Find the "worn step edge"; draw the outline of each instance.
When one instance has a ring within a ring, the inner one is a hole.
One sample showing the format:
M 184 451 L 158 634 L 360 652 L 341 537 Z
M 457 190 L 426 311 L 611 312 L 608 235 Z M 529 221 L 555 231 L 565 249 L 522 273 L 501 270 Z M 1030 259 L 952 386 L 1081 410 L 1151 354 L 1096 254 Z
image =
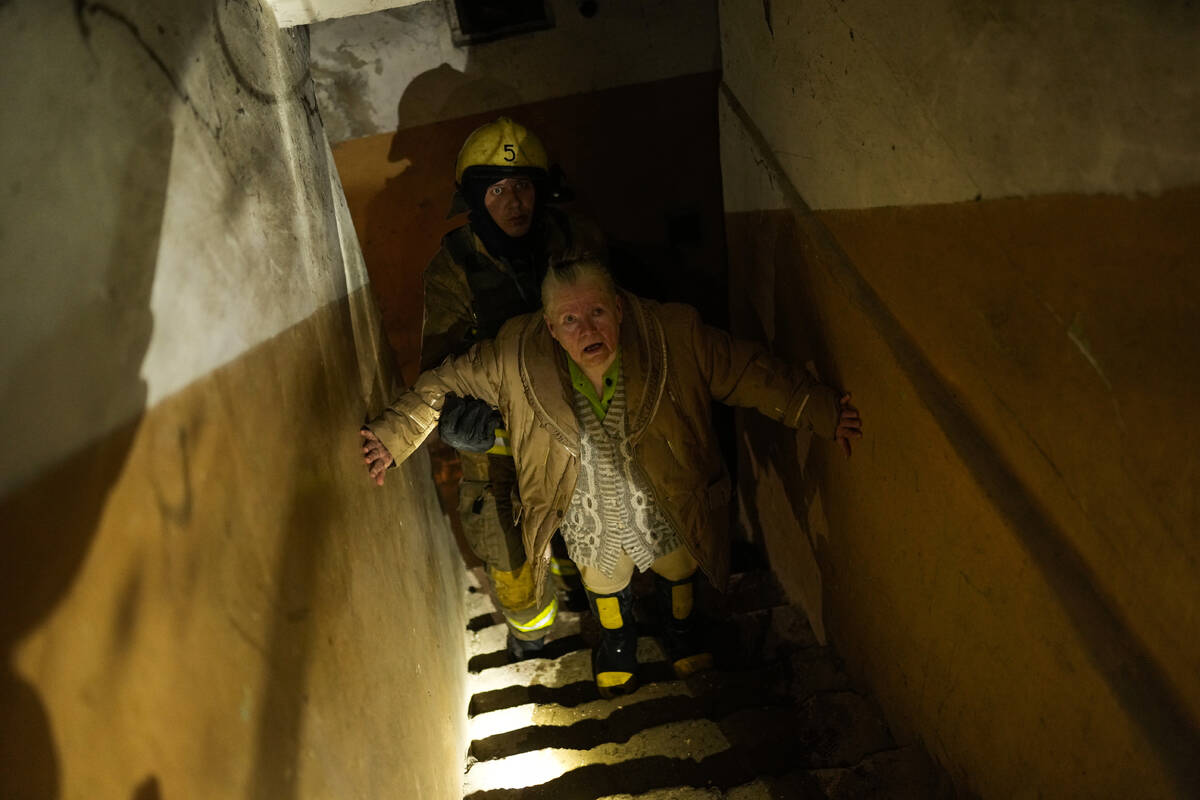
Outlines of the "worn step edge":
M 493 600 L 486 590 L 474 585 L 468 585 L 464 595 L 464 609 L 468 619 L 479 616 L 493 613 L 498 610 Z
M 555 704 L 565 707 L 574 707 L 600 699 L 588 663 L 586 667 L 586 678 L 557 686 L 531 685 L 515 685 L 474 694 L 469 701 L 468 713 L 471 717 L 525 704 Z M 667 682 L 677 680 L 671 667 L 666 661 L 639 665 L 638 676 L 639 682 L 644 685 L 660 682 Z
M 469 796 L 489 791 L 519 789 L 527 791 L 535 786 L 554 781 L 573 771 L 595 765 L 617 765 L 648 757 L 658 757 L 695 763 L 727 749 L 729 744 L 718 725 L 708 720 L 683 720 L 641 730 L 628 740 L 621 742 L 606 742 L 587 749 L 547 748 L 491 761 L 474 763 L 464 778 L 464 792 Z
M 508 627 L 503 621 L 478 630 L 468 630 L 465 635 L 468 660 L 477 657 L 506 651 Z M 556 621 L 544 638 L 548 642 L 580 634 L 584 612 L 564 611 L 559 610 Z
M 714 789 L 679 786 L 671 786 L 636 795 L 624 794 L 606 795 L 596 800 L 726 800 L 727 796 L 724 792 Z M 769 796 L 764 795 L 762 800 L 770 800 Z
M 518 789 L 496 789 L 475 791 L 465 796 L 465 800 L 590 800 L 600 796 L 627 793 L 635 794 L 676 787 L 703 788 L 733 787 L 749 783 L 757 777 L 733 750 L 725 750 L 700 760 L 651 756 L 642 757 L 616 764 L 595 764 L 579 767 L 543 783 Z
M 468 693 L 474 695 L 514 685 L 560 686 L 591 677 L 591 650 L 581 649 L 560 655 L 551 659 L 533 658 L 488 669 L 468 676 Z M 659 643 L 651 637 L 639 637 L 637 656 L 640 668 L 657 662 L 663 662 L 666 657 Z
M 687 695 L 689 691 L 687 684 L 678 680 L 666 680 L 644 683 L 633 693 L 608 700 L 596 699 L 594 687 L 590 687 L 593 699 L 574 706 L 561 705 L 557 703 L 528 703 L 476 714 L 469 721 L 469 735 L 473 741 L 535 725 L 543 727 L 565 727 L 587 719 L 603 720 L 615 711 L 626 706 L 663 697 Z

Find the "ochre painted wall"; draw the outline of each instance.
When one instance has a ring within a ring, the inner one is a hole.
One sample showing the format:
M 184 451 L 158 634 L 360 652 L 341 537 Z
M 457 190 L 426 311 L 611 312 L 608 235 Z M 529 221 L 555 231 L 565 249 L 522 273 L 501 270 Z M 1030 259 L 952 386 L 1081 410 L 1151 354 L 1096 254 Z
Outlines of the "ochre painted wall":
M 393 471 L 382 491 L 367 482 L 357 428 L 385 402 L 395 381 L 390 355 L 315 103 L 305 31 L 280 32 L 259 0 L 51 4 L 16 0 L 0 5 L 0 105 L 15 111 L 0 130 L 0 261 L 8 288 L 0 299 L 0 429 L 5 446 L 0 483 L 0 797 L 9 799 L 461 797 L 466 713 L 462 566 L 422 458 Z
M 4 500 L 0 507 L 4 552 L 4 641 L 14 643 L 4 695 L 4 797 L 131 797 L 139 787 L 158 787 L 142 797 L 456 797 L 465 713 L 460 565 L 421 457 L 393 472 L 382 491 L 367 482 L 358 457 L 356 427 L 366 409 L 359 381 L 359 359 L 351 330 L 356 317 L 378 320 L 366 290 L 359 290 L 186 388 Z
M 842 257 L 785 212 L 746 212 L 727 219 L 736 325 L 745 335 L 762 335 L 765 322 L 748 295 L 774 294 L 776 352 L 814 364 L 825 378 L 851 390 L 866 419 L 866 437 L 849 463 L 803 440 L 780 442 L 771 430 L 746 419 L 743 488 L 751 529 L 764 538 L 777 572 L 820 622 L 857 673 L 866 677 L 904 736 L 918 736 L 957 773 L 960 784 L 989 797 L 1051 794 L 1069 783 L 1083 796 L 1177 796 L 1171 773 L 1189 740 L 1189 720 L 1200 713 L 1200 651 L 1191 635 L 1197 614 L 1195 463 L 1184 450 L 1200 436 L 1194 417 L 1181 412 L 1199 381 L 1200 346 L 1194 336 L 1196 279 L 1186 268 L 1200 253 L 1182 221 L 1200 212 L 1200 192 L 1188 189 L 1153 202 L 1062 197 L 822 214 L 818 217 L 934 369 L 931 375 L 904 359 L 910 351 L 884 334 L 829 262 Z M 1145 281 L 1138 268 L 1148 258 L 1181 265 L 1171 281 Z
M 878 698 L 899 737 L 922 740 L 963 791 L 986 797 L 1192 797 L 1200 795 L 1200 589 L 1199 422 L 1189 409 L 1200 385 L 1200 153 L 1194 133 L 1200 120 L 1200 89 L 1187 76 L 1200 64 L 1195 7 L 1125 3 L 987 4 L 933 0 L 903 7 L 878 2 L 829 6 L 779 0 L 767 5 L 722 2 L 721 142 L 734 325 L 848 390 L 864 413 L 866 436 L 849 462 L 802 438 L 785 439 L 747 417 L 741 430 L 743 519 L 764 543 L 784 584 Z

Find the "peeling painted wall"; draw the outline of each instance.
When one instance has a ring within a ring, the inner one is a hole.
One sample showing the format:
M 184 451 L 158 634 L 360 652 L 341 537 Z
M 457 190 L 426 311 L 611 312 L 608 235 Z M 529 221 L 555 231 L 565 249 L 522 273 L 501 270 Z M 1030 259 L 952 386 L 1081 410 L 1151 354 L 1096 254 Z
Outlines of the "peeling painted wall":
M 128 2 L 61 4 L 17 0 L 0 5 L 0 102 L 12 111 L 0 135 L 0 260 L 9 289 L 0 299 L 3 459 L 0 463 L 0 617 L 4 663 L 0 677 L 0 797 L 157 797 L 460 796 L 464 711 L 460 563 L 423 461 L 395 471 L 387 489 L 376 492 L 364 478 L 356 428 L 389 394 L 393 378 L 379 318 L 316 105 L 305 30 L 281 32 L 257 0 L 214 4 Z
M 311 24 L 317 21 L 371 13 L 385 9 L 397 8 L 412 4 L 421 0 L 267 0 L 267 4 L 271 7 L 278 24 L 282 27 Z
M 1150 4 L 1117 0 L 1054 3 L 926 0 L 918 4 L 840 3 L 833 7 L 807 2 L 773 0 L 765 3 L 721 2 L 720 9 L 724 79 L 761 128 L 785 168 L 812 208 L 863 208 L 1066 192 L 1151 193 L 1200 182 L 1200 155 L 1193 143 L 1200 124 L 1200 89 L 1193 77 L 1200 69 L 1196 8 L 1179 2 Z M 733 211 L 759 208 L 758 203 L 731 197 Z
M 1189 4 L 1009 4 L 825 5 L 777 1 L 720 5 L 726 91 L 721 103 L 722 160 L 734 324 L 855 394 L 868 434 L 849 463 L 821 443 L 785 440 L 748 417 L 742 431 L 744 521 L 766 544 L 781 577 L 880 700 L 899 735 L 921 739 L 964 789 L 986 797 L 1186 797 L 1200 791 L 1194 755 L 1200 748 L 1200 648 L 1191 633 L 1200 617 L 1200 550 L 1197 543 L 1200 426 L 1186 409 L 1200 384 L 1200 284 L 1198 90 L 1200 15 Z
M 595 18 L 582 17 L 574 0 L 550 0 L 554 28 L 464 48 L 454 47 L 444 3 L 427 2 L 403 8 L 312 25 L 312 63 L 319 101 L 331 143 L 403 129 L 538 101 L 717 70 L 720 64 L 715 4 L 708 0 L 600 1 Z

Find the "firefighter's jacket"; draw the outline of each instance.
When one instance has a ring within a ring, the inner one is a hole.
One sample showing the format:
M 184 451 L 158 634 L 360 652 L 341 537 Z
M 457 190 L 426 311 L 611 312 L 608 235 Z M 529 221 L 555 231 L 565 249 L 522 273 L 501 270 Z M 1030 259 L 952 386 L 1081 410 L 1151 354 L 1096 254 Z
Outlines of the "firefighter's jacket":
M 806 428 L 825 438 L 833 438 L 839 414 L 839 393 L 769 354 L 762 346 L 735 339 L 725 332 L 703 324 L 694 308 L 677 304 L 663 305 L 624 293 L 620 343 L 627 400 L 628 428 L 634 455 L 652 485 L 656 500 L 715 587 L 723 590 L 729 574 L 729 524 L 730 482 L 711 423 L 711 401 L 754 409 L 791 428 Z M 522 508 L 518 513 L 526 554 L 534 568 L 535 585 L 541 586 L 550 562 L 550 542 L 572 498 L 579 469 L 579 435 L 565 353 L 551 336 L 540 312 L 520 316 L 505 324 L 494 341 L 486 341 L 428 371 L 370 425 L 398 463 L 409 457 L 435 427 L 445 393 L 481 397 L 499 408 L 508 424 L 517 469 Z
M 437 365 L 448 356 L 461 354 L 476 342 L 494 338 L 503 324 L 517 315 L 540 309 L 540 282 L 549 260 L 565 252 L 596 250 L 602 248 L 602 236 L 595 224 L 552 207 L 544 209 L 544 231 L 538 250 L 532 254 L 533 263 L 521 266 L 489 252 L 468 223 L 450 232 L 442 239 L 442 246 L 424 272 L 424 318 L 422 334 L 421 367 L 425 370 Z

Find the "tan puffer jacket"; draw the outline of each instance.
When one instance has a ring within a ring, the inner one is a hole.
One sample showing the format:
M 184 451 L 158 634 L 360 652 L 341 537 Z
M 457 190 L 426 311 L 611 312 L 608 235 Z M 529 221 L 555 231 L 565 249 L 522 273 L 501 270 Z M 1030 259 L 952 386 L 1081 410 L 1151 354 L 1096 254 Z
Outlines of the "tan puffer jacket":
M 839 413 L 839 393 L 770 355 L 762 346 L 735 339 L 723 331 L 704 325 L 693 308 L 675 304 L 663 305 L 622 292 L 624 311 L 620 340 L 633 453 L 650 480 L 658 502 L 714 586 L 723 590 L 729 574 L 729 522 L 730 482 L 711 424 L 711 401 L 754 409 L 791 428 L 806 427 L 824 438 L 833 438 Z M 534 585 L 541 586 L 549 565 L 551 539 L 572 498 L 579 469 L 579 436 L 565 354 L 551 336 L 540 314 L 527 314 L 508 321 L 494 341 L 484 342 L 422 374 L 410 391 L 402 395 L 369 425 L 399 463 L 408 458 L 435 427 L 445 393 L 481 397 L 499 408 L 507 423 L 516 462 L 522 509 L 518 511 L 526 553 L 534 569 Z

